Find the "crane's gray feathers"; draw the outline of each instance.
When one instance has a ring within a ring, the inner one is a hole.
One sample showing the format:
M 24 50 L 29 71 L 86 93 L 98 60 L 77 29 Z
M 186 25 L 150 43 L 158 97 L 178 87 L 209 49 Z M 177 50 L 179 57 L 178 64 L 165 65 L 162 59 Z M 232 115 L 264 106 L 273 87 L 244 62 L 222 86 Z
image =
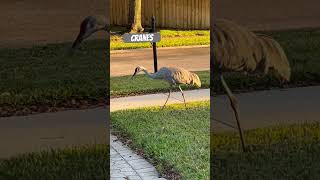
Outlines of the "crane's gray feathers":
M 215 26 L 214 38 L 215 38 L 213 49 L 218 68 L 223 71 L 235 71 L 253 73 L 260 73 L 264 75 L 268 73 L 270 69 L 274 69 L 280 76 L 284 80 L 289 81 L 291 73 L 289 63 L 286 55 L 280 44 L 271 38 L 264 35 L 258 35 L 228 20 L 221 19 L 216 21 Z
M 201 87 L 201 83 L 200 78 L 196 74 L 186 70 L 182 68 L 168 67 L 163 67 L 159 69 L 160 70 L 155 73 L 151 74 L 147 71 L 147 69 L 142 66 L 138 66 L 134 71 L 132 78 L 137 74 L 142 71 L 148 76 L 152 79 L 156 79 L 163 80 L 169 83 L 170 87 L 169 88 L 169 92 L 168 97 L 166 101 L 162 107 L 162 109 L 165 107 L 170 97 L 171 92 L 171 88 L 174 86 L 178 86 L 182 95 L 184 104 L 187 109 L 187 107 L 186 100 L 184 96 L 184 94 L 180 86 L 182 84 L 191 85 L 199 87 Z
M 154 78 L 157 79 L 163 79 L 165 80 L 171 84 L 179 85 L 180 84 L 192 85 L 193 86 L 201 87 L 201 83 L 200 79 L 196 74 L 182 68 L 170 67 L 163 67 L 156 73 L 154 73 Z
M 199 87 L 201 87 L 201 81 L 199 77 L 194 73 L 182 68 L 170 67 L 163 67 L 161 68 L 155 73 L 150 74 L 143 66 L 138 66 L 135 70 L 134 74 L 132 75 L 134 76 L 140 72 L 143 71 L 151 78 L 154 79 L 159 79 L 163 80 L 167 82 L 171 85 L 178 85 L 182 84 L 191 85 Z
M 152 79 L 156 79 L 163 80 L 169 83 L 170 87 L 169 88 L 169 93 L 165 103 L 162 107 L 162 109 L 165 107 L 170 97 L 172 87 L 177 85 L 179 88 L 181 92 L 185 106 L 186 108 L 186 102 L 183 90 L 181 89 L 180 84 L 192 85 L 194 86 L 201 87 L 201 82 L 199 77 L 194 73 L 188 71 L 182 68 L 168 67 L 163 67 L 159 69 L 160 70 L 155 73 L 151 74 L 142 66 L 138 66 L 135 70 L 134 74 L 133 74 L 132 78 L 137 74 L 142 71 L 150 78 Z

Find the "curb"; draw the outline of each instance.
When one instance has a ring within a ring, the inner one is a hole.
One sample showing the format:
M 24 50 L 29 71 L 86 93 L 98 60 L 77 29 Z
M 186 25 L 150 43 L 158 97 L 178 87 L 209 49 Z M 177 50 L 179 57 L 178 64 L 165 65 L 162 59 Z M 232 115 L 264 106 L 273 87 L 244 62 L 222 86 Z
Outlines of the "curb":
M 181 49 L 198 48 L 208 48 L 211 46 L 209 45 L 196 45 L 194 46 L 184 46 L 168 47 L 158 47 L 158 50 L 167 49 Z M 151 48 L 138 48 L 136 49 L 117 50 L 112 50 L 111 49 L 110 54 L 120 54 L 132 52 L 137 51 L 137 52 L 144 51 L 147 49 L 153 49 Z

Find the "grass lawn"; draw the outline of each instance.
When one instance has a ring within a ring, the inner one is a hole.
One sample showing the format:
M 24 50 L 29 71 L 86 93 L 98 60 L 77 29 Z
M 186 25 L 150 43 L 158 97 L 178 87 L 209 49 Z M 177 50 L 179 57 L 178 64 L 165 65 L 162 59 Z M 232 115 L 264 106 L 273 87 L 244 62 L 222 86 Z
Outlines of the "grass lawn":
M 85 147 L 73 148 L 62 150 L 54 150 L 47 152 L 25 154 L 15 157 L 8 159 L 0 159 L 0 179 L 13 180 L 19 179 L 30 180 L 45 179 L 49 180 L 58 179 L 73 179 L 77 180 L 84 179 L 109 179 L 109 148 L 105 145 L 97 145 L 93 147 Z
M 233 133 L 226 133 L 212 134 L 211 142 L 212 150 L 212 158 L 211 163 L 217 167 L 210 169 L 214 179 L 236 179 L 294 179 L 320 179 L 320 155 L 320 126 L 319 122 L 314 124 L 292 125 L 252 130 L 245 132 L 246 142 L 251 147 L 251 152 L 243 154 L 239 145 L 239 139 L 237 135 Z
M 110 86 L 110 93 L 111 97 L 127 96 L 134 95 L 151 93 L 164 92 L 168 92 L 169 85 L 167 82 L 160 80 L 155 80 L 148 78 L 146 75 L 142 74 L 141 75 L 137 75 L 133 80 L 131 80 L 131 76 L 113 77 L 111 77 Z M 201 72 L 196 72 L 194 73 L 198 74 L 202 82 L 202 87 L 200 88 L 209 88 L 210 86 L 210 72 L 208 71 L 199 71 Z M 196 87 L 188 86 L 182 85 L 184 86 L 180 86 L 184 89 L 196 89 Z M 176 90 L 179 91 L 178 87 Z
M 1 115 L 5 116 L 10 114 L 21 106 L 30 106 L 60 106 L 63 104 L 66 106 L 73 106 L 80 101 L 90 101 L 88 102 L 80 102 L 85 105 L 91 102 L 103 101 L 107 93 L 107 76 L 109 69 L 109 64 L 105 56 L 110 52 L 105 50 L 105 41 L 90 41 L 85 43 L 85 49 L 81 51 L 77 51 L 72 55 L 70 51 L 71 44 L 63 44 L 42 46 L 30 48 L 16 49 L 0 49 L 0 107 Z
M 209 139 L 209 101 L 205 102 L 188 103 L 188 110 L 185 110 L 182 104 L 176 105 L 172 105 L 162 111 L 157 107 L 132 110 L 119 111 L 111 113 L 111 120 L 113 129 L 119 130 L 121 134 L 129 137 L 132 142 L 132 146 L 143 151 L 146 156 L 153 160 L 157 168 L 160 172 L 165 174 L 166 169 L 171 167 L 181 175 L 183 179 L 209 179 L 209 154 L 210 150 Z
M 210 32 L 207 30 L 160 30 L 161 36 L 161 41 L 156 45 L 159 47 L 172 47 L 181 46 L 200 45 L 209 45 L 210 43 Z M 148 48 L 152 47 L 150 43 L 123 43 L 121 35 L 112 35 L 111 38 L 111 42 L 110 46 L 111 50 L 130 49 L 144 48 Z

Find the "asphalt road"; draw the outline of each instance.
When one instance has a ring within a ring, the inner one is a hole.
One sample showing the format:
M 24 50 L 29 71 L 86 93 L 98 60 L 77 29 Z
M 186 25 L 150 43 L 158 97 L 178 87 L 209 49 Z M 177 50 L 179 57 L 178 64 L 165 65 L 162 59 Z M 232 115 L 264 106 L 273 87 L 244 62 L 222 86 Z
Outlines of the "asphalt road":
M 210 70 L 210 48 L 207 46 L 198 46 L 196 47 L 191 47 L 169 48 L 158 48 L 158 68 L 165 66 L 181 67 L 191 71 Z M 110 70 L 111 76 L 115 76 L 132 75 L 135 68 L 139 65 L 141 65 L 153 72 L 153 52 L 151 48 L 149 49 L 142 49 L 122 51 L 113 51 L 111 54 L 110 66 L 111 72 Z

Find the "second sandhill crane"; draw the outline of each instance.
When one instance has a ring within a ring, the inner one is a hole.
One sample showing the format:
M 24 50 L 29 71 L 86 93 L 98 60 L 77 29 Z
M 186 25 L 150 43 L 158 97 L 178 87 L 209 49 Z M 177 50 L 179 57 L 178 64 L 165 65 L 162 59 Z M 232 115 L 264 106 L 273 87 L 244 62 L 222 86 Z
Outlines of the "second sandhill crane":
M 178 87 L 182 95 L 184 102 L 185 107 L 186 107 L 186 103 L 184 93 L 180 86 L 181 84 L 190 85 L 198 87 L 201 87 L 201 81 L 198 75 L 187 70 L 182 68 L 170 67 L 163 67 L 161 68 L 155 73 L 150 74 L 147 70 L 147 69 L 142 66 L 138 66 L 135 70 L 133 75 L 132 76 L 132 80 L 134 76 L 140 72 L 144 72 L 149 78 L 163 80 L 169 83 L 170 87 L 169 88 L 169 93 L 165 103 L 162 107 L 162 109 L 165 107 L 171 94 L 172 88 L 176 86 Z
M 100 31 L 105 31 L 107 32 L 109 30 L 106 22 L 105 17 L 99 16 L 88 16 L 81 22 L 80 27 L 80 31 L 77 37 L 72 46 L 73 49 L 78 48 L 82 41 L 90 36 L 94 33 Z
M 267 75 L 270 70 L 274 70 L 278 76 L 282 83 L 290 80 L 291 70 L 289 62 L 285 53 L 280 44 L 270 37 L 260 34 L 256 34 L 228 20 L 220 19 L 215 22 L 211 37 L 211 45 L 213 48 L 213 53 L 211 53 L 211 62 L 214 62 L 211 68 L 214 73 L 218 73 L 224 89 L 225 89 L 235 116 L 237 123 L 242 145 L 244 152 L 246 150 L 239 118 L 239 113 L 237 100 L 226 83 L 222 74 L 225 72 L 244 72 L 250 74 L 257 74 L 261 76 Z M 213 78 L 211 78 L 211 83 L 213 83 Z

